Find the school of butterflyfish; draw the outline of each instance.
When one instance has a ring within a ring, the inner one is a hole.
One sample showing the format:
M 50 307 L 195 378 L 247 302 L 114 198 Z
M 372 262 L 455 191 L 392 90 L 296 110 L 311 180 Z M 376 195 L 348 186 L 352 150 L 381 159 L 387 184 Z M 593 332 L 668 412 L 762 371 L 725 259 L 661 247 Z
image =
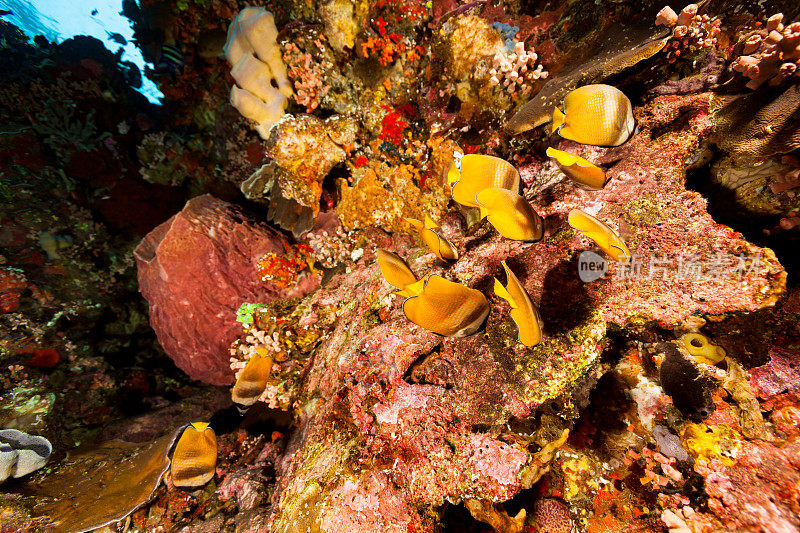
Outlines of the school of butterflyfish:
M 520 174 L 512 164 L 498 157 L 478 154 L 467 154 L 451 165 L 447 177 L 453 199 L 462 206 L 479 210 L 481 219 L 486 219 L 503 238 L 534 243 L 543 237 L 544 225 L 541 217 L 520 193 Z M 459 337 L 471 335 L 480 329 L 490 311 L 489 302 L 481 292 L 437 275 L 424 276 L 418 279 L 403 258 L 390 251 L 378 249 L 377 262 L 383 278 L 397 290 L 396 294 L 406 298 L 403 307 L 404 314 L 413 323 L 442 336 Z M 622 145 L 634 135 L 636 125 L 631 103 L 627 96 L 615 87 L 602 84 L 581 86 L 567 94 L 561 106 L 553 110 L 552 133 L 581 144 L 610 147 Z M 536 346 L 542 339 L 542 321 L 537 307 L 514 272 L 502 261 L 507 285 L 494 278 L 494 294 L 509 304 L 511 317 L 517 327 L 519 342 L 528 347 Z M 594 216 L 574 208 L 567 217 L 570 226 L 592 240 L 613 260 L 626 263 L 632 255 L 626 244 L 614 230 Z M 549 147 L 546 153 L 566 176 L 580 187 L 591 190 L 601 190 L 607 182 L 605 170 L 582 157 Z M 425 215 L 425 221 L 407 219 L 425 245 L 442 261 L 456 261 L 459 256 L 457 249 L 442 233 L 434 221 Z
M 462 206 L 479 210 L 481 219 L 486 219 L 503 238 L 534 243 L 544 237 L 543 219 L 519 192 L 521 179 L 518 170 L 506 160 L 488 155 L 468 154 L 452 164 L 447 177 L 453 199 Z M 408 319 L 419 326 L 442 336 L 463 337 L 478 332 L 490 312 L 489 302 L 481 292 L 437 275 L 417 277 L 402 257 L 380 248 L 377 252 L 377 262 L 383 278 L 404 297 L 403 310 Z M 620 90 L 607 85 L 588 85 L 574 90 L 565 97 L 562 109 L 554 108 L 552 132 L 581 144 L 618 147 L 634 134 L 635 122 L 630 101 Z M 217 459 L 216 435 L 207 422 L 195 422 L 185 428 L 175 446 L 171 460 L 171 478 L 176 486 L 188 489 L 202 487 L 214 477 Z M 537 346 L 544 336 L 539 310 L 515 274 L 503 260 L 506 284 L 494 278 L 494 294 L 510 305 L 510 315 L 517 327 L 519 342 L 528 347 Z M 259 349 L 253 354 L 231 390 L 233 400 L 243 412 L 257 401 L 267 387 L 273 366 L 273 356 L 267 349 Z M 614 261 L 628 261 L 631 254 L 626 244 L 609 226 L 587 213 L 574 208 L 568 215 L 569 224 L 594 242 Z M 579 186 L 592 190 L 602 189 L 607 181 L 605 170 L 574 154 L 548 147 L 547 154 L 564 174 Z M 425 215 L 424 220 L 406 219 L 422 241 L 441 261 L 456 261 L 460 257 L 456 246 L 447 239 L 433 220 Z

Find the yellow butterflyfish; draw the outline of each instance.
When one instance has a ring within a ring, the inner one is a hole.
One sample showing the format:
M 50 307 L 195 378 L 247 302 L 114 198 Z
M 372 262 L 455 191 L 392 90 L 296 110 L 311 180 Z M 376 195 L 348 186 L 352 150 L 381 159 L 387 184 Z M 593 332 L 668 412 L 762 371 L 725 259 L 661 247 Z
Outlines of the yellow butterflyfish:
M 568 223 L 575 229 L 581 232 L 592 240 L 607 254 L 616 261 L 626 262 L 631 258 L 631 253 L 624 241 L 620 238 L 618 234 L 608 226 L 594 217 L 578 209 L 572 209 L 568 216 Z
M 518 337 L 520 342 L 529 348 L 539 344 L 542 338 L 542 323 L 538 309 L 533 303 L 519 280 L 509 268 L 505 261 L 501 261 L 507 276 L 507 287 L 503 286 L 497 278 L 494 279 L 494 291 L 496 295 L 506 300 L 512 308 L 510 314 L 518 328 Z
M 602 84 L 585 85 L 570 92 L 564 98 L 563 111 L 556 107 L 553 112 L 552 133 L 558 132 L 560 136 L 583 144 L 602 146 L 618 146 L 626 142 L 634 133 L 636 124 L 630 101 L 625 94 L 613 86 Z
M 516 168 L 508 162 L 500 158 L 478 154 L 467 154 L 462 157 L 460 170 L 453 164 L 448 174 L 448 181 L 452 186 L 452 196 L 455 201 L 462 205 L 469 207 L 479 207 L 475 199 L 476 195 L 482 190 L 490 188 L 500 188 L 509 190 L 515 193 L 519 191 L 520 175 Z
M 194 422 L 184 430 L 175 447 L 171 461 L 171 470 L 172 480 L 175 486 L 189 488 L 198 487 L 206 484 L 214 477 L 217 460 L 217 442 L 215 432 L 210 428 L 208 423 L 202 422 Z
M 514 240 L 537 241 L 543 237 L 543 221 L 526 199 L 515 192 L 500 188 L 488 188 L 479 192 L 476 196 L 476 201 L 481 211 L 481 218 L 487 218 L 492 225 L 503 237 Z
M 253 405 L 265 391 L 270 377 L 273 364 L 273 360 L 271 356 L 266 354 L 262 355 L 261 350 L 257 350 L 249 360 L 237 379 L 231 391 L 232 399 L 234 403 L 247 407 Z
M 449 337 L 462 337 L 472 334 L 480 328 L 488 314 L 490 309 L 488 302 L 481 292 L 451 281 L 437 275 L 432 275 L 427 280 L 422 291 L 418 295 L 410 297 L 404 302 L 403 309 L 406 316 L 410 321 L 432 332 Z
M 414 219 L 406 219 L 418 232 L 422 240 L 440 260 L 447 261 L 458 260 L 458 252 L 454 245 L 448 240 L 439 234 L 438 230 L 439 228 L 427 214 L 424 222 Z
M 547 148 L 546 153 L 549 157 L 553 158 L 560 169 L 572 180 L 585 188 L 596 190 L 602 189 L 606 182 L 606 174 L 604 170 L 585 159 L 573 154 L 551 148 Z

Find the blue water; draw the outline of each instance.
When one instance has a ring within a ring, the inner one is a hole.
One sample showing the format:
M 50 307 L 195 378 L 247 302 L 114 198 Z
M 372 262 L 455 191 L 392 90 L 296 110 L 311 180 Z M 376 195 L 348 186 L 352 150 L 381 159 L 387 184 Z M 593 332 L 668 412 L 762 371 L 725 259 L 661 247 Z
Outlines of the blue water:
M 62 42 L 77 35 L 88 35 L 96 38 L 103 42 L 109 50 L 115 53 L 122 48 L 122 61 L 132 61 L 144 74 L 145 61 L 137 47 L 129 41 L 134 35 L 127 18 L 122 15 L 121 0 L 0 0 L 0 9 L 12 11 L 13 15 L 8 15 L 3 18 L 19 27 L 25 34 L 32 38 L 37 35 L 42 35 L 52 42 Z M 152 102 L 158 104 L 163 95 L 152 81 L 142 75 L 143 86 L 138 90 Z M 109 33 L 118 33 L 129 43 L 122 45 L 110 38 Z

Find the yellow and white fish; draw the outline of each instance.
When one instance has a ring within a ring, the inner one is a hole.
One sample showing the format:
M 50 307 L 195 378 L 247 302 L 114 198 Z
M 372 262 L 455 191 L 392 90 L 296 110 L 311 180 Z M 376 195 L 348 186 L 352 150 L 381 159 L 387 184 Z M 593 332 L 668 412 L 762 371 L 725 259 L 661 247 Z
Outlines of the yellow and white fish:
M 477 331 L 483 323 L 489 313 L 490 309 L 488 302 L 481 292 L 451 281 L 437 275 L 432 275 L 427 280 L 422 290 L 418 295 L 410 297 L 404 302 L 403 309 L 406 316 L 410 321 L 432 332 L 449 337 L 462 337 L 467 336 Z
M 439 226 L 434 223 L 426 213 L 424 222 L 414 219 L 407 218 L 406 220 L 417 230 L 422 240 L 441 261 L 453 261 L 458 259 L 458 252 L 454 245 L 448 240 L 438 233 Z
M 175 447 L 171 461 L 171 473 L 173 484 L 178 487 L 191 488 L 203 486 L 214 477 L 217 460 L 217 442 L 215 433 L 206 422 L 194 422 L 184 430 Z
M 503 237 L 514 240 L 537 241 L 543 237 L 543 221 L 526 199 L 515 192 L 500 188 L 488 188 L 479 192 L 476 196 L 476 200 L 481 212 L 481 218 L 487 218 L 492 225 Z
M 469 207 L 479 207 L 475 199 L 476 195 L 481 191 L 488 188 L 500 188 L 509 190 L 518 193 L 521 176 L 515 167 L 503 159 L 492 156 L 477 154 L 467 154 L 462 157 L 460 169 L 453 163 L 448 173 L 448 181 L 451 185 L 452 198 L 460 204 Z
M 553 111 L 552 133 L 558 132 L 560 136 L 583 144 L 602 146 L 618 146 L 625 143 L 634 133 L 636 125 L 631 103 L 625 94 L 613 86 L 602 84 L 585 85 L 570 92 L 564 98 L 563 111 L 557 107 Z
M 273 364 L 273 359 L 266 348 L 256 348 L 256 352 L 249 360 L 237 379 L 231 391 L 232 401 L 238 406 L 248 407 L 254 404 L 264 392 L 268 383 L 270 377 Z
M 501 261 L 507 277 L 507 287 L 503 286 L 497 278 L 494 279 L 494 291 L 496 295 L 506 300 L 511 307 L 510 315 L 518 327 L 518 340 L 527 347 L 532 347 L 540 343 L 542 338 L 542 323 L 538 308 L 533 303 L 519 280 L 509 268 L 505 261 Z
M 620 236 L 608 226 L 594 217 L 578 209 L 572 209 L 568 216 L 568 223 L 575 229 L 581 232 L 592 240 L 607 254 L 614 260 L 620 262 L 627 262 L 631 257 L 631 253 L 627 246 Z
M 559 168 L 572 180 L 583 187 L 592 190 L 597 190 L 602 189 L 607 180 L 606 174 L 604 170 L 585 159 L 567 152 L 554 149 L 549 147 L 546 151 L 547 155 L 555 160 Z

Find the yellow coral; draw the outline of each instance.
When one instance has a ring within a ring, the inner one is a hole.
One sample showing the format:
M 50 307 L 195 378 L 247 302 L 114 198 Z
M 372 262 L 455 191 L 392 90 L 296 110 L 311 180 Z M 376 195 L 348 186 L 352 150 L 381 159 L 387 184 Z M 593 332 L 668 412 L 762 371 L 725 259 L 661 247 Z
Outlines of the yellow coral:
M 451 25 L 445 25 L 449 28 L 452 27 L 452 32 L 448 40 L 449 64 L 452 69 L 450 73 L 455 80 L 465 80 L 475 71 L 477 62 L 488 56 L 494 56 L 497 52 L 504 52 L 504 43 L 499 33 L 485 20 L 475 15 L 461 15 L 453 18 Z
M 406 218 L 423 219 L 426 214 L 435 219 L 441 219 L 446 209 L 449 194 L 437 183 L 426 182 L 425 192 L 416 185 L 420 179 L 418 171 L 409 165 L 392 166 L 382 163 L 373 163 L 354 170 L 353 175 L 355 184 L 349 187 L 345 180 L 340 180 L 341 200 L 336 210 L 344 228 L 348 230 L 373 226 L 392 232 L 404 232 L 408 226 Z
M 726 353 L 724 349 L 716 345 L 711 343 L 709 339 L 700 333 L 689 333 L 681 336 L 681 341 L 686 350 L 699 361 L 704 363 L 715 364 L 719 363 L 725 359 Z
M 726 466 L 733 466 L 740 446 L 740 435 L 728 425 L 720 424 L 712 427 L 701 424 L 688 423 L 679 431 L 683 446 L 691 456 L 697 460 L 703 460 L 708 462 L 716 458 Z

